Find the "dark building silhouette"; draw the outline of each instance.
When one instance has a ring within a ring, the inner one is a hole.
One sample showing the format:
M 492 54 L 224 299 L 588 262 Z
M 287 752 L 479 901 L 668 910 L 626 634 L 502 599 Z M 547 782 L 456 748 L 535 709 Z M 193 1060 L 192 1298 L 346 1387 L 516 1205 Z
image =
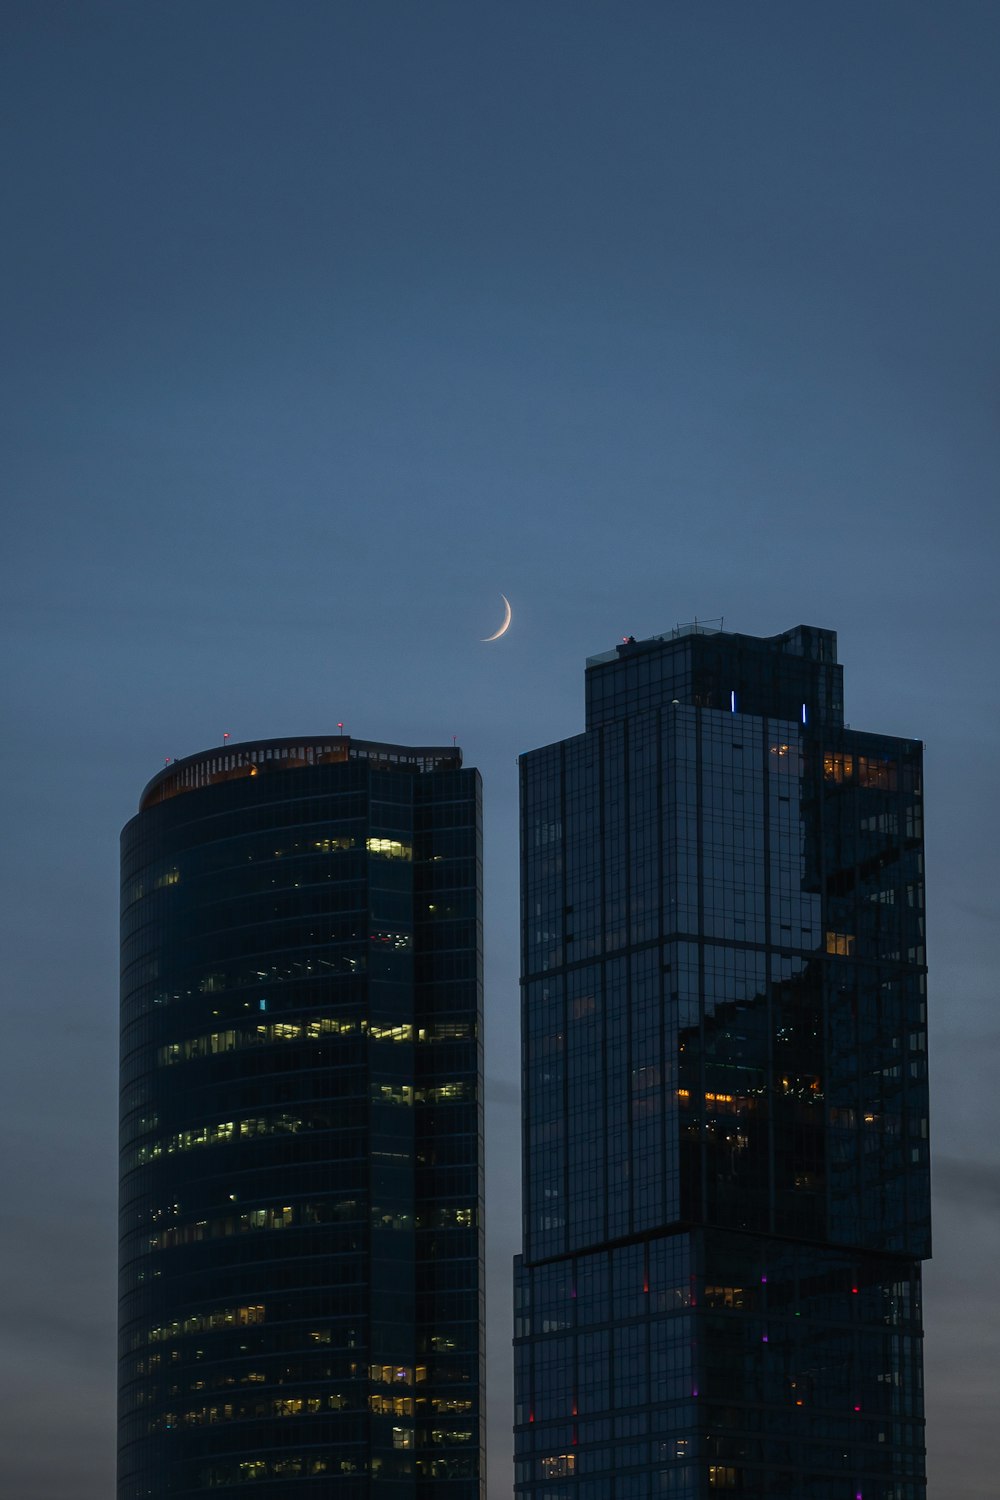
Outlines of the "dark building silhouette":
M 587 732 L 521 757 L 524 1122 L 524 1245 L 515 1269 L 516 1492 L 520 1500 L 631 1500 L 723 1494 L 810 1500 L 924 1500 L 920 1260 L 930 1255 L 921 768 L 920 743 L 845 728 L 835 633 L 803 626 L 767 640 L 685 626 L 662 638 L 627 642 L 587 663 Z
M 122 837 L 122 1014 L 119 1500 L 199 1496 L 215 1489 L 260 1500 L 482 1499 L 483 1479 L 481 783 L 456 749 L 415 749 L 340 739 L 259 741 L 215 750 L 170 765 L 150 783 Z

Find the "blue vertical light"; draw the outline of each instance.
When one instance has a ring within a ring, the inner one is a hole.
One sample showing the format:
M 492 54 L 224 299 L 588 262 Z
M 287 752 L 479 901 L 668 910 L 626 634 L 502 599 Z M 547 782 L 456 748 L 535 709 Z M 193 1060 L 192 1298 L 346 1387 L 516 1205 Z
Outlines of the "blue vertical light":
M 802 707 L 802 721 L 803 725 L 807 724 L 807 706 L 803 702 Z
M 731 690 L 731 711 L 735 713 L 736 711 L 736 694 L 735 690 Z

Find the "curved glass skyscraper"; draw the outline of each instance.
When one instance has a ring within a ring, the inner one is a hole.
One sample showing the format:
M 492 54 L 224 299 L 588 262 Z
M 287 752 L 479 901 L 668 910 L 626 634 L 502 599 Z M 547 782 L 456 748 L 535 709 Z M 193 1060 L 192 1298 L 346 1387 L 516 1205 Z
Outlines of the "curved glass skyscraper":
M 587 664 L 587 732 L 521 757 L 525 1234 L 515 1278 L 518 1500 L 702 1500 L 721 1492 L 755 1500 L 920 1500 L 925 1495 L 919 1261 L 930 1254 L 921 744 L 846 727 L 835 634 L 803 626 L 764 640 L 695 626 L 645 641 L 628 640 Z
M 236 744 L 171 764 L 150 783 L 122 837 L 122 940 L 119 1500 L 199 1496 L 217 1489 L 262 1500 L 450 1497 L 481 1500 L 483 1483 L 481 788 L 456 749 L 411 749 L 340 738 Z

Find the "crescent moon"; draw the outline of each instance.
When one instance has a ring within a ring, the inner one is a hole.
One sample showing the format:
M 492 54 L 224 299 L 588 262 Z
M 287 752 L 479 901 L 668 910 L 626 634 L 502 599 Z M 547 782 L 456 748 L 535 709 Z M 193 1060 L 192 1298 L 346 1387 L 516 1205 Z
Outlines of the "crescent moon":
M 495 641 L 505 634 L 511 622 L 512 616 L 512 611 L 511 606 L 506 597 L 501 593 L 505 608 L 505 617 L 501 626 L 493 635 L 480 639 L 485 643 Z

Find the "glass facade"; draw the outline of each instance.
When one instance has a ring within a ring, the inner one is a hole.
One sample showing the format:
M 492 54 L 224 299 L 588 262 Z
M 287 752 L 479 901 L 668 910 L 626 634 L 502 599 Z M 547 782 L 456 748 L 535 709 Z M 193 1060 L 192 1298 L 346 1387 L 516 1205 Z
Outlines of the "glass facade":
M 171 765 L 151 782 L 122 837 L 122 934 L 119 1500 L 196 1496 L 218 1489 L 263 1500 L 298 1497 L 483 1500 L 484 1485 L 481 783 L 457 751 L 368 744 L 343 737 L 324 741 L 270 741 L 224 748 Z
M 731 1493 L 794 1500 L 925 1500 L 919 1262 L 930 1254 L 921 744 L 845 728 L 835 634 L 803 627 L 766 640 L 698 628 L 621 646 L 587 664 L 587 732 L 521 757 L 524 1251 L 515 1266 L 516 1492 L 520 1500 L 608 1500 Z

